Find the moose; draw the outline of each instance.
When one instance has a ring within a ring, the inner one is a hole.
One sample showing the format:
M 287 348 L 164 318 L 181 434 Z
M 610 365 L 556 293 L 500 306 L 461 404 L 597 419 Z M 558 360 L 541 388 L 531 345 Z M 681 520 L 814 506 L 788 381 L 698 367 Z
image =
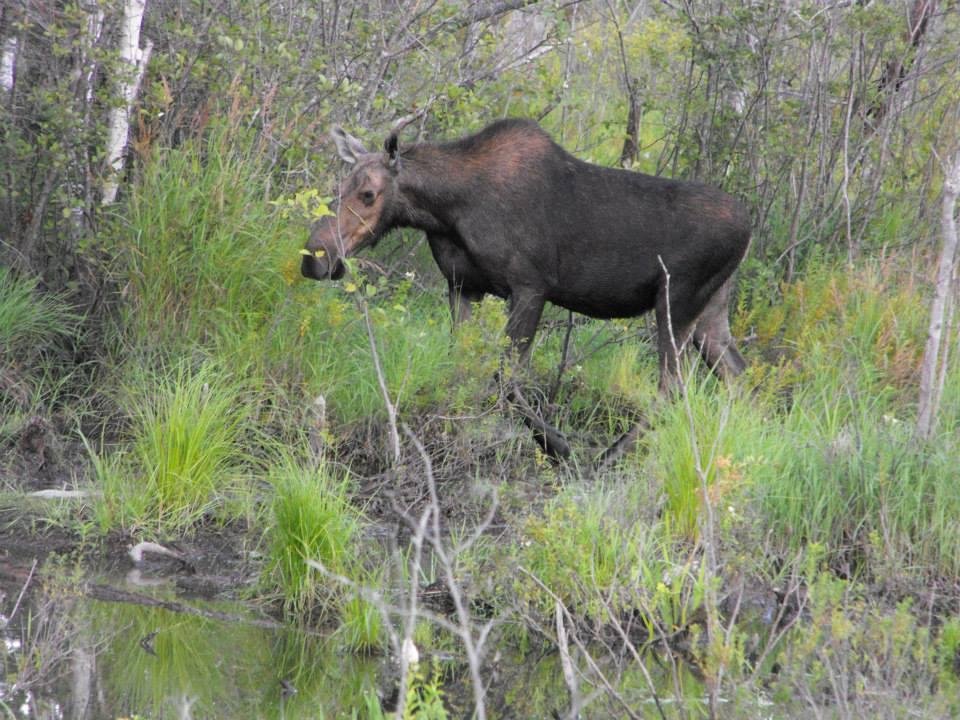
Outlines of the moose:
M 597 319 L 633 317 L 654 309 L 656 317 L 660 391 L 667 392 L 678 382 L 677 351 L 691 341 L 716 375 L 730 379 L 745 370 L 745 362 L 734 343 L 727 318 L 732 275 L 743 258 L 750 240 L 749 214 L 734 197 L 703 183 L 675 180 L 587 163 L 566 152 L 533 120 L 505 119 L 460 140 L 399 148 L 397 128 L 386 139 L 383 152 L 368 152 L 360 141 L 337 126 L 332 134 L 341 158 L 354 167 L 340 185 L 334 213 L 315 222 L 302 257 L 302 275 L 318 280 L 338 279 L 345 273 L 344 259 L 379 241 L 391 228 L 406 227 L 422 230 L 449 288 L 449 302 L 454 324 L 469 318 L 472 304 L 489 293 L 508 300 L 507 334 L 522 359 L 526 359 L 546 301 Z

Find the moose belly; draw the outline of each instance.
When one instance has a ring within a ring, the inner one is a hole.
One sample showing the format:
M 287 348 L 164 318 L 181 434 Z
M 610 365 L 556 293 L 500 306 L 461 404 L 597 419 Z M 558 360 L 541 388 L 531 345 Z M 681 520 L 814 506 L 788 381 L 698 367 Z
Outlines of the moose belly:
M 584 315 L 602 319 L 632 317 L 653 309 L 655 304 L 657 287 L 656 282 L 639 285 L 612 281 L 606 282 L 596 282 L 585 288 L 572 284 L 565 287 L 559 287 L 547 297 L 554 304 Z

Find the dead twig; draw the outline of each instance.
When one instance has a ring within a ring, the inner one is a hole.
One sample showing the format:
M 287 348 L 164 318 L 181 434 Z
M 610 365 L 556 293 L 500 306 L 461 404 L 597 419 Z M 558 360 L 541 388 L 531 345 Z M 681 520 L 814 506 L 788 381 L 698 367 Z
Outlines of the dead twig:
M 12 610 L 6 621 L 6 625 L 10 623 L 16 614 L 24 597 L 34 575 L 38 562 L 36 559 L 34 559 L 27 577 L 22 587 Z

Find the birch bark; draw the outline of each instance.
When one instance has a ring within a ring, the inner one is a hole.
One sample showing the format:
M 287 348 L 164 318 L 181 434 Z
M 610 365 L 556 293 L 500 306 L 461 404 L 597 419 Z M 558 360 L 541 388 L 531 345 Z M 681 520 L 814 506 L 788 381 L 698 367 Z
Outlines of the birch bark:
M 117 84 L 120 103 L 110 114 L 107 147 L 107 167 L 103 182 L 102 205 L 108 205 L 115 201 L 119 183 L 119 179 L 124 163 L 124 157 L 129 133 L 131 112 L 152 48 L 152 43 L 148 40 L 144 48 L 140 49 L 140 30 L 147 0 L 125 0 L 120 43 L 121 75 Z
M 960 193 L 960 150 L 957 150 L 951 164 L 946 164 L 941 215 L 943 242 L 938 260 L 937 280 L 931 307 L 931 316 L 921 370 L 917 428 L 917 435 L 923 439 L 929 439 L 936 427 L 936 418 L 946 374 L 943 367 L 946 362 L 953 306 L 950 300 L 953 291 L 958 240 L 955 213 L 957 198 Z
M 12 93 L 15 81 L 15 76 L 16 62 L 19 46 L 18 38 L 15 36 L 10 36 L 2 41 L 2 50 L 0 50 L 0 87 L 6 95 Z

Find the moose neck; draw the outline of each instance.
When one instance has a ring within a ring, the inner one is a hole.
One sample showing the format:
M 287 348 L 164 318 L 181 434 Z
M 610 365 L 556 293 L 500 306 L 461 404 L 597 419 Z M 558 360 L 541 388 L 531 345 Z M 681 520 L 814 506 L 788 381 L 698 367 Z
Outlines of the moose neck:
M 398 176 L 400 194 L 403 201 L 398 217 L 398 225 L 414 227 L 429 232 L 448 232 L 455 229 L 459 215 L 475 191 L 479 179 L 476 172 L 471 172 L 470 163 L 465 163 L 462 155 L 458 155 L 444 146 L 423 144 L 412 147 L 401 155 L 402 166 Z

